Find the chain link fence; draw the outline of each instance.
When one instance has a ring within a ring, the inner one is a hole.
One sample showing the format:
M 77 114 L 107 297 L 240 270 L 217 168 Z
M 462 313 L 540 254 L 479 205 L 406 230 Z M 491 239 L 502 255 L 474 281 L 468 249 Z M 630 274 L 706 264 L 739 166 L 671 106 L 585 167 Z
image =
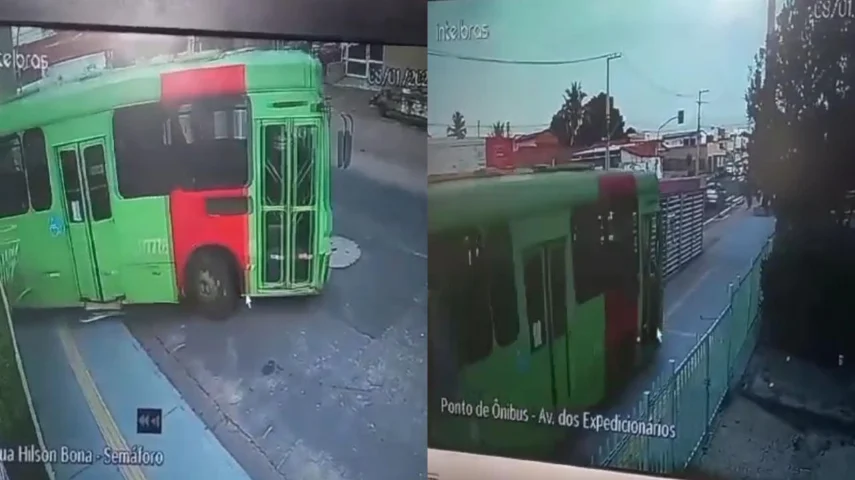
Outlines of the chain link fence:
M 674 425 L 675 436 L 616 433 L 612 432 L 592 458 L 592 465 L 611 468 L 636 470 L 659 474 L 674 474 L 686 468 L 709 437 L 713 423 L 731 386 L 741 377 L 756 346 L 759 330 L 759 311 L 762 295 L 760 284 L 762 266 L 772 249 L 772 240 L 770 237 L 753 261 L 745 278 L 738 277 L 728 286 L 730 302 L 682 362 L 670 359 L 670 370 L 655 381 L 633 409 L 631 419 L 642 428 L 654 432 L 667 432 L 667 428 L 654 427 Z

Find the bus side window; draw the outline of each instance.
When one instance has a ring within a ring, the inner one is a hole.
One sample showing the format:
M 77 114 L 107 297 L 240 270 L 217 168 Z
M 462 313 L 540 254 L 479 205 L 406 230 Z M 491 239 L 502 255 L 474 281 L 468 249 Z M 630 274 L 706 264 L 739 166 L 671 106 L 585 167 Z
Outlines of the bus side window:
M 0 218 L 15 216 L 27 212 L 29 204 L 26 186 L 26 179 L 22 159 L 20 142 L 17 134 L 0 139 Z
M 566 242 L 562 240 L 550 243 L 546 249 L 547 259 L 547 264 L 549 268 L 550 296 L 550 310 L 553 328 L 553 338 L 557 339 L 562 337 L 567 332 L 567 315 L 566 276 L 567 272 L 566 263 L 566 256 L 565 252 Z
M 483 271 L 484 277 L 483 281 L 489 285 L 489 298 L 496 344 L 503 347 L 510 345 L 518 339 L 520 330 L 516 291 L 514 262 L 510 230 L 507 224 L 488 229 L 485 237 L 484 248 L 485 267 Z
M 108 219 L 112 217 L 109 187 L 106 172 L 105 157 L 102 145 L 93 145 L 85 149 L 82 153 L 85 164 L 85 169 L 87 173 L 88 192 L 91 204 L 91 213 L 93 222 Z
M 476 362 L 486 357 L 491 353 L 493 345 L 493 331 L 486 285 L 479 271 L 483 266 L 481 259 L 483 252 L 480 233 L 475 228 L 432 235 L 429 246 L 429 289 L 432 296 L 438 297 L 433 303 L 439 307 L 437 311 L 432 311 L 433 331 L 450 338 L 437 339 L 441 342 L 448 341 L 454 344 L 461 364 L 465 365 Z
M 614 199 L 607 214 L 606 231 L 606 246 L 608 253 L 604 259 L 610 285 L 633 285 L 638 276 L 638 250 L 637 209 L 635 199 L 631 197 Z
M 605 234 L 604 227 L 604 214 L 599 205 L 586 205 L 577 208 L 573 211 L 571 220 L 572 230 L 572 248 L 575 292 L 577 304 L 583 304 L 602 293 L 604 285 L 603 270 Z
M 115 159 L 119 191 L 123 198 L 132 198 L 166 196 L 177 187 L 188 189 L 239 188 L 249 184 L 249 160 L 245 127 L 246 101 L 243 97 L 219 97 L 166 108 L 157 103 L 144 104 L 115 109 L 114 115 Z M 237 110 L 243 113 L 236 116 Z
M 178 146 L 183 138 L 175 123 L 164 125 L 165 113 L 159 104 L 144 104 L 115 109 L 113 121 L 113 131 L 115 150 L 115 159 L 118 189 L 122 197 L 127 199 L 168 195 L 176 184 L 177 174 L 177 166 L 168 153 Z
M 566 240 L 562 239 L 545 243 L 529 251 L 525 257 L 524 271 L 526 294 L 527 312 L 531 333 L 531 346 L 534 351 L 544 343 L 546 334 L 554 341 L 561 338 L 567 333 L 566 264 L 566 257 L 565 252 Z
M 315 158 L 315 144 L 317 136 L 317 129 L 311 125 L 300 125 L 295 127 L 296 152 L 295 167 L 297 178 L 296 193 L 298 205 L 309 206 L 314 205 L 314 185 L 315 177 L 314 172 Z
M 38 212 L 50 209 L 52 205 L 52 194 L 46 148 L 45 138 L 41 128 L 33 128 L 25 132 L 23 136 L 24 154 L 24 161 L 31 204 L 34 211 Z
M 524 257 L 524 264 L 523 268 L 526 297 L 526 310 L 529 324 L 531 349 L 536 350 L 544 344 L 546 332 L 546 318 L 544 268 L 541 248 L 536 248 L 526 253 Z

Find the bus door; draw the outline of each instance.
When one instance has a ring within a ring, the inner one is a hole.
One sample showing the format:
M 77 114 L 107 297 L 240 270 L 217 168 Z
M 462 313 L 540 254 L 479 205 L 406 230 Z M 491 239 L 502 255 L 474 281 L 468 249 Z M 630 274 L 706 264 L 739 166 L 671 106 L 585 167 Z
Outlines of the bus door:
M 330 215 L 318 215 L 319 211 L 328 208 L 329 169 L 321 168 L 324 149 L 320 119 L 296 117 L 285 121 L 259 121 L 260 154 L 262 155 L 260 188 L 261 208 L 258 217 L 259 233 L 257 246 L 261 275 L 261 289 L 297 288 L 310 285 L 316 281 L 322 269 L 318 268 L 318 234 L 320 228 L 329 235 L 331 228 Z
M 537 364 L 545 369 L 532 369 L 533 372 L 547 372 L 552 406 L 557 408 L 566 402 L 571 392 L 569 364 L 567 316 L 567 294 L 565 240 L 546 243 L 525 251 L 523 258 L 523 271 L 525 286 L 526 305 L 532 354 L 532 364 Z
M 70 245 L 72 250 L 81 300 L 93 302 L 107 302 L 119 299 L 122 295 L 119 279 L 119 255 L 115 250 L 117 243 L 110 199 L 110 190 L 107 176 L 105 139 L 102 138 L 56 147 L 56 154 L 60 161 L 65 202 L 65 212 Z

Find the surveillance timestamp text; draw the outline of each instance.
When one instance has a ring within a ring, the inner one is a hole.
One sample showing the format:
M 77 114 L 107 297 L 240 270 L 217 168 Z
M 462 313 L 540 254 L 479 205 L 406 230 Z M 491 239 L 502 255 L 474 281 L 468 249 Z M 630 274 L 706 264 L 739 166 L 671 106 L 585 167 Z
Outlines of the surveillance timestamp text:
M 37 463 L 90 465 L 98 463 L 106 465 L 118 465 L 159 466 L 164 463 L 164 452 L 153 450 L 147 450 L 143 447 L 138 445 L 126 450 L 107 447 L 100 451 L 82 448 L 63 446 L 57 449 L 49 448 L 42 448 L 37 445 L 22 445 L 20 446 L 0 449 L 0 462 L 7 463 Z
M 511 403 L 503 403 L 496 399 L 491 404 L 480 401 L 476 404 L 464 400 L 452 401 L 442 397 L 440 407 L 442 414 L 457 416 L 525 423 L 533 423 L 570 428 L 576 428 L 598 432 L 609 432 L 670 439 L 676 438 L 676 429 L 674 425 L 628 418 L 620 415 L 605 415 L 586 411 L 582 412 L 571 412 L 564 409 L 558 411 L 551 409 L 541 408 L 537 410 L 516 406 Z
M 411 88 L 415 89 L 427 87 L 427 73 L 425 69 L 386 67 L 384 66 L 370 71 L 367 80 L 370 85 L 376 87 L 390 87 Z

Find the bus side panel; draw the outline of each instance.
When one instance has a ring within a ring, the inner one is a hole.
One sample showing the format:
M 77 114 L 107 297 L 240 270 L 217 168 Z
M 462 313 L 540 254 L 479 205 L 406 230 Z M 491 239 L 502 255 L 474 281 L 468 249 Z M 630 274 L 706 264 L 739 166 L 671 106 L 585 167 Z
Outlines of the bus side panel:
M 225 248 L 233 255 L 242 279 L 247 271 L 249 263 L 249 229 L 251 202 L 246 188 L 196 192 L 176 190 L 170 194 L 170 213 L 177 285 L 180 292 L 184 292 L 185 270 L 190 257 L 198 248 L 206 246 L 217 246 Z
M 114 194 L 113 201 L 114 216 L 118 233 L 117 237 L 123 257 L 122 266 L 122 277 L 127 302 L 132 304 L 163 303 L 171 303 L 177 301 L 177 295 L 175 275 L 173 271 L 173 254 L 171 246 L 171 226 L 168 216 L 169 206 L 167 197 L 156 197 L 124 199 Z
M 607 384 L 618 384 L 628 377 L 635 357 L 636 339 L 639 335 L 638 280 L 630 284 L 623 281 L 629 270 L 638 270 L 633 263 L 638 261 L 638 256 L 633 254 L 630 243 L 619 244 L 619 251 L 615 250 L 610 251 L 604 260 L 612 262 L 606 269 L 612 279 L 606 287 L 604 293 L 606 329 Z M 631 173 L 604 174 L 599 180 L 600 201 L 610 209 L 615 218 L 619 216 L 629 222 L 629 210 L 638 211 L 636 177 Z M 624 246 L 629 250 L 624 252 Z
M 605 298 L 601 295 L 575 307 L 575 315 L 571 324 L 570 337 L 571 347 L 570 351 L 571 375 L 572 382 L 576 387 L 571 391 L 573 406 L 578 409 L 587 408 L 596 405 L 604 400 L 606 391 L 605 346 Z
M 604 304 L 606 323 L 606 352 L 608 385 L 618 385 L 629 376 L 635 355 L 636 339 L 639 333 L 637 328 L 638 306 L 638 299 L 619 289 L 612 289 L 604 293 Z
M 241 95 L 247 92 L 246 66 L 238 64 L 212 67 L 198 68 L 165 73 L 161 77 L 161 101 L 165 103 L 178 103 L 187 102 L 197 98 L 219 95 Z

